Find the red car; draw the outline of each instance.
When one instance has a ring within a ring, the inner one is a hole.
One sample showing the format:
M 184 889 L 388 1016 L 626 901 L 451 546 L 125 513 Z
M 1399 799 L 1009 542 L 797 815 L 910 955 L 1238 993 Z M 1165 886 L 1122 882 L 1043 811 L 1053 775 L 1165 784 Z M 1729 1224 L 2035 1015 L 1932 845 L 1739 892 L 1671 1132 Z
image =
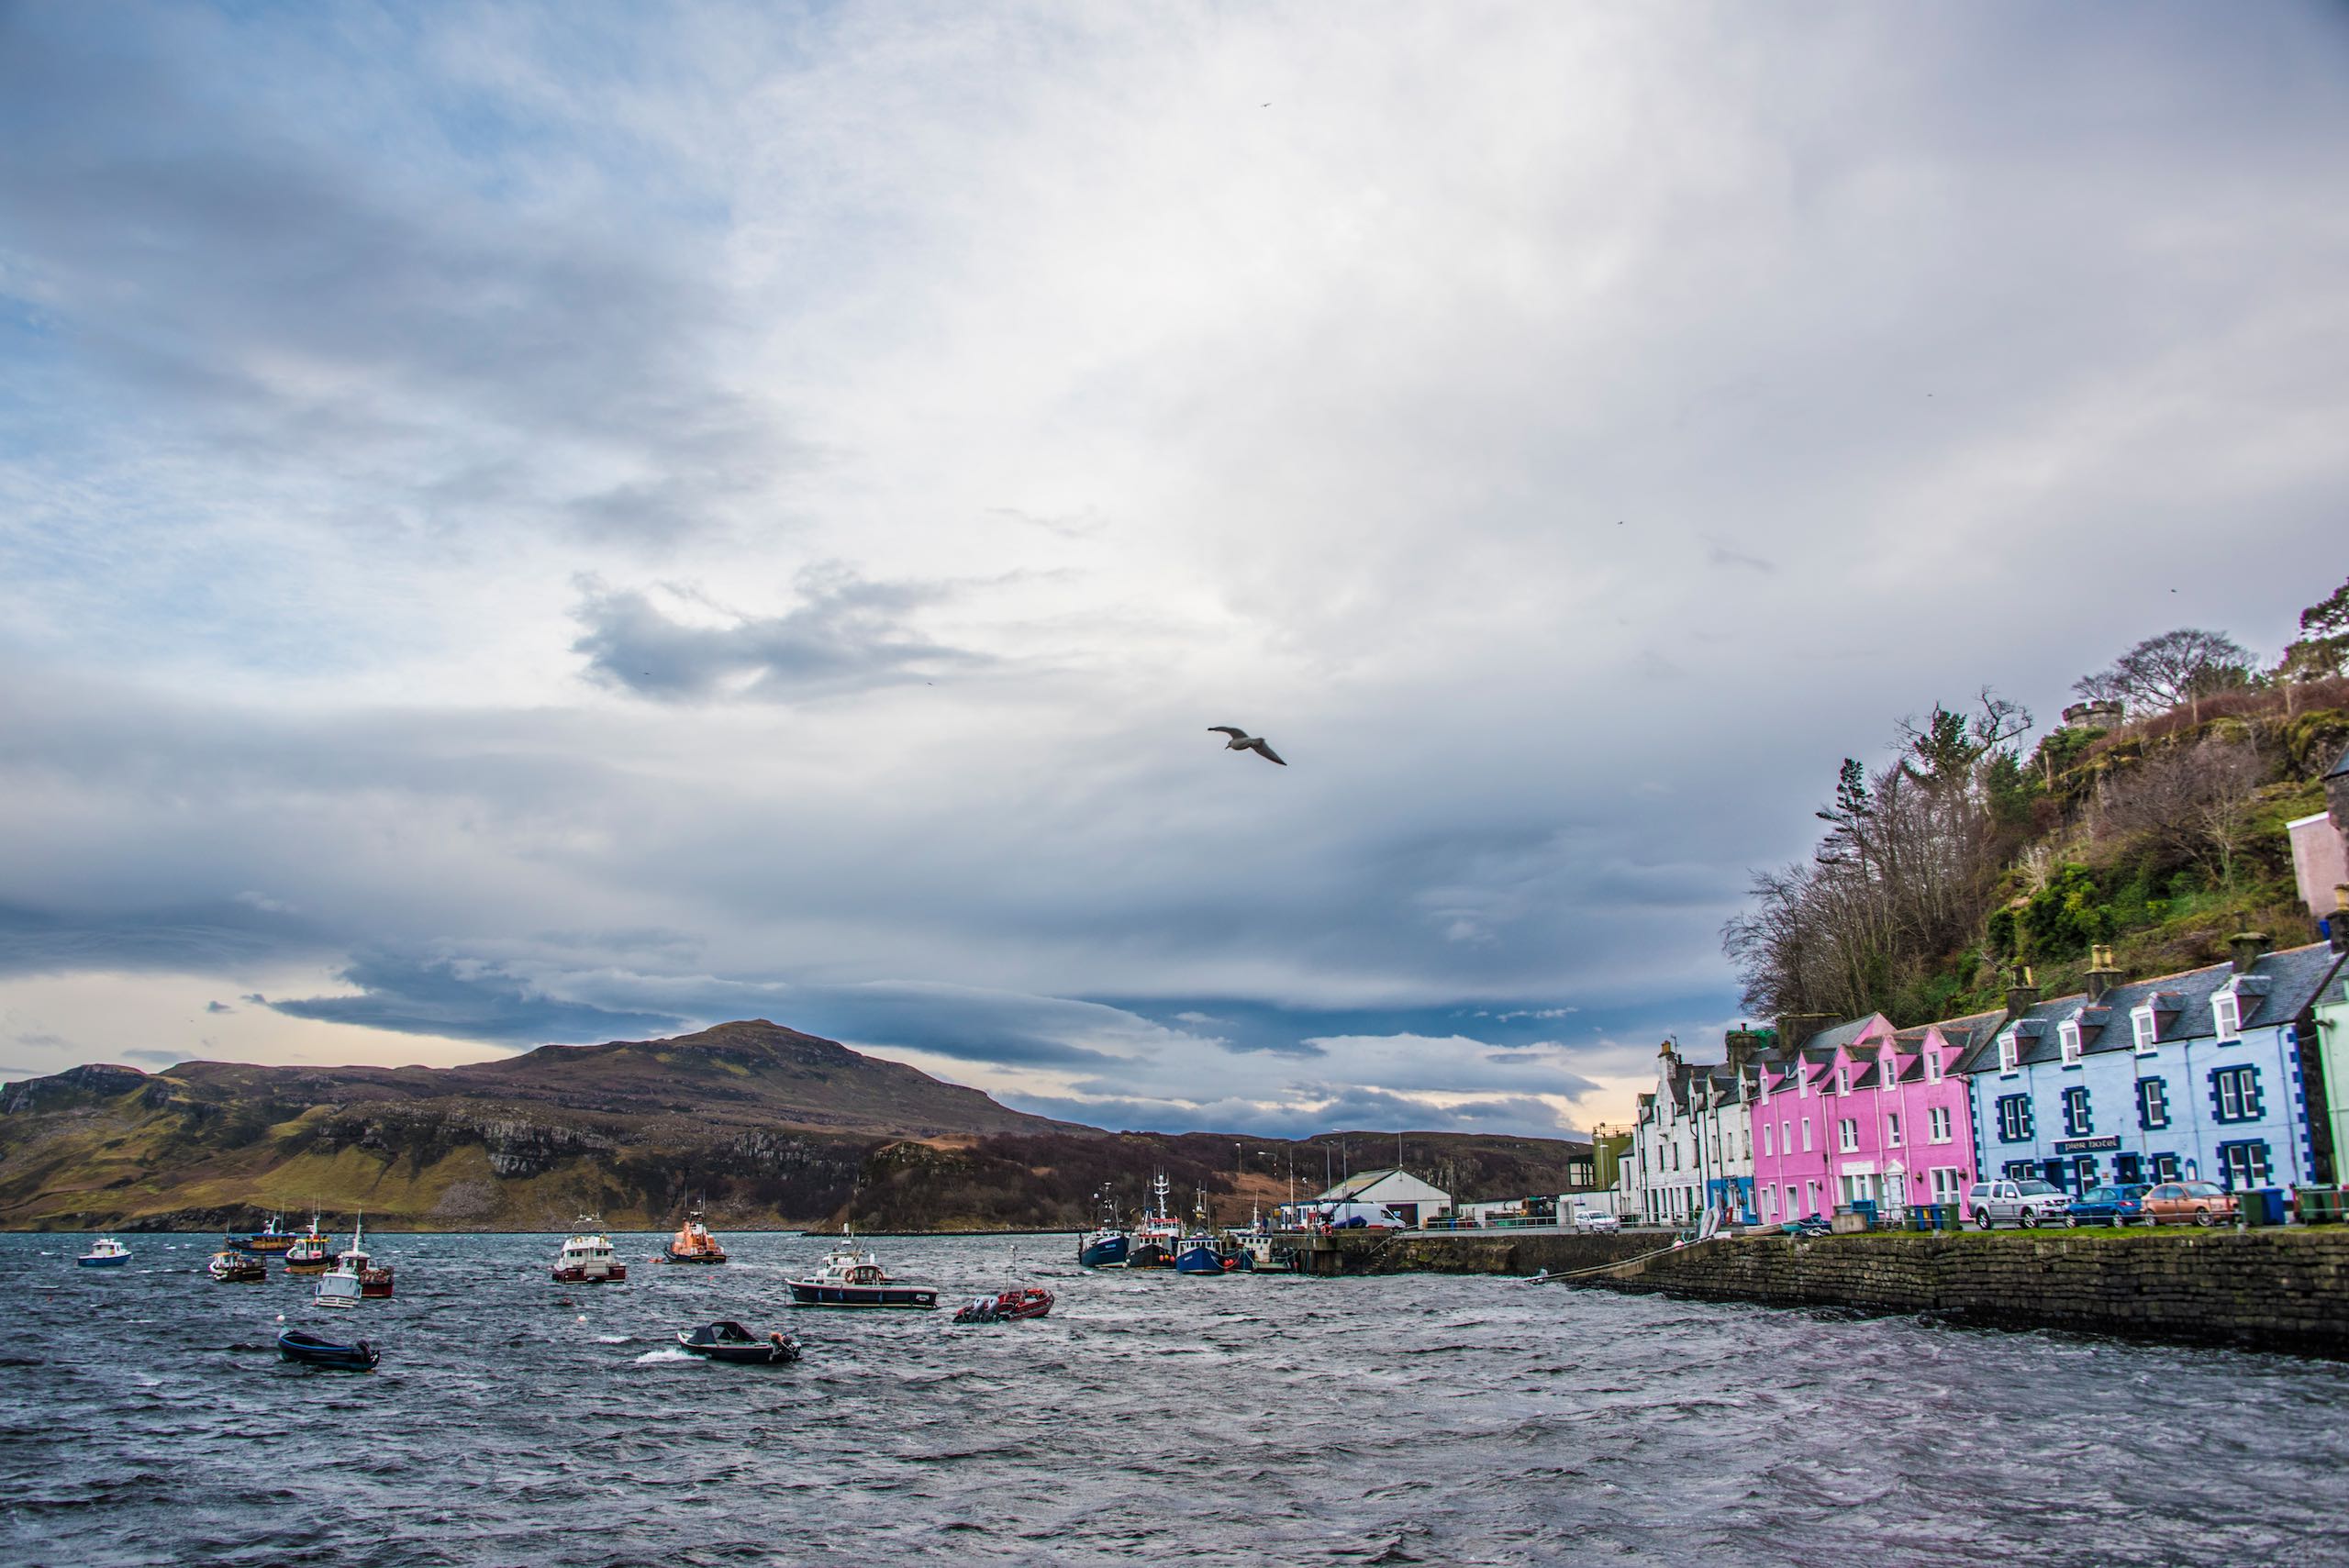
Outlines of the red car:
M 2156 1184 L 2142 1199 L 2143 1216 L 2152 1223 L 2191 1223 L 2207 1227 L 2221 1220 L 2232 1220 L 2237 1216 L 2237 1198 L 2217 1184 L 2206 1181 L 2182 1181 Z

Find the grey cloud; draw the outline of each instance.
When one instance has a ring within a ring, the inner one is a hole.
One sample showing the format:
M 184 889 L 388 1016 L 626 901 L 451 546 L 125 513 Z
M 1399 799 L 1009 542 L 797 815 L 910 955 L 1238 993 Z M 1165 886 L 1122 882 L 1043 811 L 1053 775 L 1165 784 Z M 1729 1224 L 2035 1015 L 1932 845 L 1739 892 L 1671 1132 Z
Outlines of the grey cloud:
M 165 1067 L 176 1065 L 190 1059 L 185 1052 L 156 1049 L 137 1048 L 120 1051 L 117 1054 L 127 1062 L 143 1062 Z
M 635 1038 L 678 1031 L 686 1022 L 677 1015 L 604 1008 L 549 995 L 528 981 L 490 966 L 459 960 L 412 962 L 387 953 L 360 958 L 344 970 L 341 978 L 361 988 L 361 995 L 281 999 L 268 1006 L 288 1016 L 411 1033 L 456 1036 L 510 1045 L 529 1045 L 546 1041 Z
M 666 699 L 707 698 L 721 692 L 751 700 L 786 701 L 841 695 L 985 665 L 985 656 L 918 638 L 908 630 L 913 613 L 944 596 L 944 589 L 933 584 L 869 582 L 841 568 L 802 573 L 798 584 L 801 603 L 780 617 L 730 617 L 719 626 L 689 625 L 664 613 L 642 592 L 587 584 L 575 617 L 585 628 L 573 649 L 586 657 L 590 679 L 642 695 Z
M 332 939 L 315 923 L 260 909 L 239 899 L 229 898 L 210 902 L 84 913 L 0 904 L 0 975 L 117 970 L 231 973 L 260 960 L 294 953 L 330 951 Z
M 217 1000 L 211 1000 L 206 1004 L 206 1012 L 213 1014 L 223 1014 L 235 1012 L 235 1008 Z
M 1765 574 L 1773 574 L 1778 570 L 1776 564 L 1758 556 L 1740 550 L 1716 539 L 1707 539 L 1707 562 L 1715 567 L 1747 570 Z

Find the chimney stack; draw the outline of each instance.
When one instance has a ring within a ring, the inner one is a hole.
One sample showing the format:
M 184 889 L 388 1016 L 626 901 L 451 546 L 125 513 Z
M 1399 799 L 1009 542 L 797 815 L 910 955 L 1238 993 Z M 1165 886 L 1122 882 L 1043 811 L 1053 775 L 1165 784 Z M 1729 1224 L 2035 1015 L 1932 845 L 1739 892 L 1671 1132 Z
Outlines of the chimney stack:
M 2085 978 L 2087 999 L 2092 1004 L 2097 1003 L 2121 980 L 2121 975 L 2115 964 L 2113 948 L 2105 944 L 2095 944 L 2091 946 L 2090 967 Z
M 1725 1039 L 1727 1063 L 1732 1073 L 1741 1073 L 1749 1062 L 1759 1053 L 1761 1047 L 1761 1034 L 1745 1024 L 1727 1033 Z
M 2336 905 L 2328 925 L 2332 951 L 2349 952 L 2349 883 L 2336 885 Z
M 2013 970 L 2007 995 L 2007 1015 L 2009 1019 L 2018 1018 L 2036 1005 L 2041 997 L 2031 967 L 2018 963 Z
M 1673 1042 L 1667 1040 L 1659 1046 L 1659 1057 L 1667 1062 L 1676 1062 L 1676 1057 Z
M 2246 973 L 2263 957 L 2272 951 L 2272 940 L 2266 932 L 2238 932 L 2228 940 L 2232 958 L 2232 966 L 2236 973 Z

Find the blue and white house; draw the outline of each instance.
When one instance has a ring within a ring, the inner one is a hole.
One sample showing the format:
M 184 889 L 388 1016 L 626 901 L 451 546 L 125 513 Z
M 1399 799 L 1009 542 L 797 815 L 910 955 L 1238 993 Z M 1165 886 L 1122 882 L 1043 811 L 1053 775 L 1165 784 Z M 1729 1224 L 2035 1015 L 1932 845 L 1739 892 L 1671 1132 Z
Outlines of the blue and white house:
M 1965 1059 L 1982 1174 L 2038 1178 L 2076 1194 L 2101 1183 L 2197 1178 L 2221 1182 L 2232 1191 L 2317 1181 L 2301 1040 L 2312 1008 L 2345 957 L 2323 945 L 2271 952 L 2263 939 L 2238 938 L 2233 962 L 2143 982 L 2119 984 L 2109 950 L 2098 949 L 2086 992 L 2015 1011 Z

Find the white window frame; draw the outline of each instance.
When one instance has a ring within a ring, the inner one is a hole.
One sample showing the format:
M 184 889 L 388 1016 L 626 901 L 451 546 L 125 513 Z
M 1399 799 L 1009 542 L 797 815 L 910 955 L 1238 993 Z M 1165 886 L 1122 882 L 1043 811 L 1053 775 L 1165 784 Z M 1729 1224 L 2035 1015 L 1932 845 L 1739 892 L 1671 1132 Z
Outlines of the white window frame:
M 2059 1047 L 2063 1066 L 2079 1066 L 2082 1052 L 2081 1033 L 2079 1026 L 2076 1020 L 2065 1020 L 2059 1026 Z
M 1808 1153 L 1812 1151 L 1811 1120 L 1806 1116 L 1800 1120 L 1801 1139 L 1801 1152 Z
M 1890 1112 L 1886 1114 L 1886 1144 L 1887 1148 L 1896 1148 L 1902 1147 L 1902 1134 L 1898 1112 Z
M 1952 1124 L 1953 1119 L 1947 1107 L 1943 1106 L 1929 1106 L 1929 1141 L 1937 1144 L 1944 1144 L 1953 1140 Z
M 1858 1149 L 1858 1120 L 1854 1118 L 1842 1118 L 1838 1120 L 1838 1145 L 1840 1152 L 1855 1152 Z
M 1765 1157 L 1770 1157 L 1774 1155 L 1770 1125 L 1765 1121 L 1762 1126 L 1762 1152 Z
M 2019 1071 L 2019 1040 L 2014 1031 L 2009 1030 L 1998 1038 L 1998 1044 L 1999 1069 L 2002 1073 L 2011 1074 Z
M 1851 1093 L 1851 1074 L 1848 1063 L 1838 1066 L 1837 1074 L 1837 1095 L 1848 1096 Z
M 1936 1084 L 1942 1081 L 1943 1073 L 1943 1066 L 1938 1050 L 1929 1046 L 1920 1051 L 1920 1057 L 1923 1066 L 1925 1083 Z
M 2230 986 L 2214 994 L 2211 1002 L 2214 1028 L 2218 1041 L 2223 1043 L 2240 1040 L 2242 1033 L 2242 1011 L 2240 995 Z
M 2158 1022 L 2154 1006 L 2149 1004 L 2133 1009 L 2131 1015 L 2134 1050 L 2138 1055 L 2154 1054 L 2158 1045 Z

